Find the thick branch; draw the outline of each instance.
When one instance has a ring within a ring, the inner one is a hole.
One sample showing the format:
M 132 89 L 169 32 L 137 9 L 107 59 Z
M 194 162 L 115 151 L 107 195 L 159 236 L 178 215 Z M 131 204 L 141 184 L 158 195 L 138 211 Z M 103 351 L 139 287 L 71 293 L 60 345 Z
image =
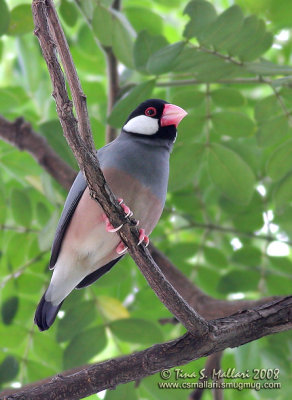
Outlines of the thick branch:
M 8 121 L 4 117 L 0 116 L 0 136 L 2 139 L 16 147 L 22 151 L 24 150 L 30 153 L 39 164 L 58 182 L 67 190 L 70 188 L 76 175 L 76 173 L 69 165 L 64 162 L 50 146 L 45 138 L 33 131 L 31 125 L 23 120 L 23 118 L 18 118 L 13 122 Z
M 65 376 L 57 375 L 48 383 L 40 385 L 34 388 L 1 398 L 3 400 L 43 400 L 80 399 L 105 389 L 113 389 L 119 384 L 137 380 L 156 373 L 163 369 L 185 364 L 191 361 L 223 350 L 229 347 L 233 348 L 271 334 L 287 330 L 292 328 L 292 295 L 283 299 L 264 305 L 253 310 L 242 311 L 226 318 L 214 320 L 210 324 L 210 332 L 204 338 L 188 333 L 178 339 L 165 343 L 155 345 L 143 351 L 123 357 L 95 364 L 74 374 Z
M 78 129 L 66 88 L 65 82 L 60 65 L 57 58 L 47 19 L 47 7 L 48 9 L 48 18 L 52 18 L 49 26 L 58 32 L 62 29 L 54 11 L 50 10 L 53 6 L 52 0 L 34 0 L 32 5 L 35 25 L 35 33 L 38 37 L 51 78 L 59 117 L 63 128 L 64 134 L 74 154 L 80 168 L 84 173 L 87 180 L 91 196 L 100 204 L 113 226 L 124 225 L 119 232 L 120 237 L 129 249 L 129 253 L 139 267 L 157 296 L 185 327 L 194 334 L 200 333 L 202 335 L 208 331 L 208 323 L 197 313 L 192 309 L 169 283 L 159 269 L 144 246 L 137 246 L 139 233 L 137 228 L 129 218 L 125 218 L 123 211 L 106 182 L 102 172 L 95 152 L 91 150 L 91 141 L 87 142 L 87 137 L 84 133 L 81 140 Z M 64 35 L 54 33 L 54 38 L 64 40 Z M 75 85 L 75 81 L 71 76 L 68 80 L 70 86 Z M 65 71 L 72 74 L 72 68 L 64 67 Z M 63 62 L 68 62 L 67 58 L 63 56 Z M 66 43 L 66 52 L 68 47 Z M 74 91 L 78 91 L 75 87 Z

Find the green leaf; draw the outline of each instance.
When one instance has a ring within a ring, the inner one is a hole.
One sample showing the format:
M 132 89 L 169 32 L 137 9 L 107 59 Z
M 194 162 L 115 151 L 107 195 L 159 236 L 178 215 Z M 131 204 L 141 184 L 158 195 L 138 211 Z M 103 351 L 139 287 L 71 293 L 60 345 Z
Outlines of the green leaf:
M 211 45 L 218 49 L 226 49 L 233 38 L 233 37 L 237 35 L 243 23 L 243 15 L 241 9 L 237 5 L 233 5 L 216 18 L 202 33 L 199 37 L 199 41 L 204 45 Z
M 221 88 L 211 92 L 211 97 L 215 104 L 224 107 L 240 107 L 244 105 L 245 103 L 245 99 L 239 91 L 235 89 L 229 88 Z
M 144 101 L 149 98 L 155 85 L 155 80 L 150 80 L 140 84 L 135 87 L 124 97 L 117 102 L 114 107 L 108 119 L 109 124 L 117 128 L 121 127 L 125 123 L 126 119 L 130 112 L 132 112 L 137 106 L 140 102 Z
M 217 15 L 215 9 L 212 4 L 204 0 L 195 0 L 188 3 L 184 11 L 184 14 L 188 14 L 190 16 L 191 20 L 186 26 L 183 34 L 186 38 L 190 38 L 198 35 L 205 29 L 206 29 L 209 24 L 215 20 Z
M 257 134 L 258 142 L 260 146 L 270 146 L 282 142 L 284 138 L 290 136 L 292 130 L 289 126 L 288 120 L 285 114 L 281 116 L 278 116 L 270 118 L 260 124 Z
M 129 318 L 129 313 L 127 309 L 121 302 L 121 301 L 116 298 L 103 295 L 99 295 L 98 298 L 98 305 L 101 313 L 102 313 L 106 320 L 111 321 L 118 320 L 124 318 Z
M 167 46 L 160 49 L 153 54 L 151 56 L 147 64 L 147 68 L 149 72 L 155 75 L 162 74 L 171 71 L 177 58 L 182 51 L 185 45 L 185 42 L 176 42 L 178 43 L 171 44 Z
M 29 102 L 29 98 L 23 88 L 18 86 L 8 86 L 6 87 L 2 87 L 0 90 L 0 107 L 2 112 L 16 110 L 18 106 L 19 107 L 23 106 L 25 103 Z
M 19 303 L 19 298 L 15 296 L 11 296 L 13 297 L 10 297 L 4 301 L 1 308 L 1 312 L 3 323 L 6 325 L 10 325 L 12 322 L 17 312 Z
M 56 335 L 58 343 L 70 340 L 74 337 L 76 332 L 75 327 L 78 326 L 78 330 L 79 332 L 83 330 L 93 321 L 95 320 L 97 314 L 95 305 L 94 301 L 83 301 L 78 304 L 68 310 L 66 310 L 65 315 L 59 322 L 57 329 L 57 335 Z
M 206 82 L 210 82 L 225 78 L 229 78 L 234 75 L 238 73 L 238 69 L 239 67 L 231 63 L 227 63 L 222 59 L 213 54 L 205 53 L 196 48 L 189 48 L 185 47 L 176 60 L 172 69 L 173 71 L 178 72 L 191 72 L 198 80 Z
M 203 102 L 205 98 L 205 93 L 198 91 L 193 88 L 185 88 L 179 90 L 175 92 L 171 99 L 172 103 L 178 105 L 183 108 L 186 109 L 190 109 L 190 110 L 201 105 Z
M 19 369 L 19 364 L 15 357 L 9 355 L 8 354 L 3 361 L 0 366 L 0 384 L 11 381 L 17 376 Z
M 66 348 L 63 355 L 63 364 L 65 369 L 73 368 L 81 365 L 86 363 L 95 356 L 99 353 L 106 347 L 107 343 L 105 328 L 104 326 L 98 326 L 82 332 L 78 334 L 71 340 L 69 344 Z
M 46 225 L 50 217 L 50 212 L 44 203 L 38 202 L 36 208 L 36 215 L 39 222 L 41 226 Z
M 284 180 L 283 179 L 275 189 L 274 194 L 274 199 L 276 203 L 276 207 L 278 208 L 282 208 L 286 206 L 291 203 L 292 199 L 292 175 L 290 172 L 290 174 L 286 176 Z
M 238 250 L 234 252 L 232 257 L 232 261 L 246 266 L 249 267 L 259 267 L 261 263 L 262 254 L 259 248 L 249 245 L 247 245 Z
M 213 113 L 212 118 L 213 126 L 215 130 L 218 134 L 223 136 L 238 137 L 247 137 L 253 135 L 255 131 L 255 126 L 253 121 L 246 115 L 242 113 L 237 112 L 225 111 Z
M 59 120 L 49 120 L 39 125 L 38 129 L 39 129 L 42 134 L 46 137 L 49 143 L 60 156 L 63 160 L 67 162 L 74 168 L 76 168 L 76 162 L 63 134 L 62 128 L 60 124 Z
M 123 10 L 126 16 L 135 30 L 138 32 L 144 29 L 151 33 L 155 35 L 160 35 L 163 31 L 163 21 L 161 17 L 156 13 L 149 8 L 143 7 L 132 6 L 130 7 L 125 7 Z
M 72 27 L 76 24 L 78 17 L 78 13 L 75 6 L 73 2 L 69 2 L 68 0 L 61 0 L 61 4 L 59 9 L 62 17 L 68 26 Z
M 32 16 L 31 5 L 27 4 L 22 4 L 12 9 L 10 16 L 10 23 L 9 27 L 8 34 L 15 36 L 24 34 L 29 32 L 33 32 L 34 26 L 33 20 Z
M 243 204 L 247 204 L 250 202 L 254 189 L 255 181 L 255 177 L 249 166 L 234 152 L 219 144 L 213 144 L 208 147 L 208 167 L 210 176 L 213 182 L 224 195 L 235 203 Z
M 133 53 L 135 66 L 139 71 L 143 72 L 148 73 L 146 66 L 150 56 L 163 47 L 167 46 L 167 40 L 162 36 L 153 36 L 149 34 L 147 30 L 142 30 L 138 35 L 134 45 Z
M 115 55 L 118 59 L 120 61 L 127 67 L 132 69 L 134 68 L 133 55 L 133 45 L 135 37 L 135 33 L 132 28 L 129 24 L 124 15 L 118 12 L 114 12 L 114 10 L 111 10 L 114 14 L 112 30 L 112 48 Z
M 23 226 L 29 227 L 31 225 L 32 219 L 32 208 L 31 204 L 30 199 L 24 190 L 14 189 L 12 190 L 11 199 L 11 203 L 12 213 L 14 218 L 16 222 Z
M 5 0 L 0 0 L 0 35 L 2 35 L 6 33 L 8 29 L 10 21 L 10 16 L 8 8 Z
M 251 271 L 247 270 L 243 271 L 233 270 L 223 276 L 218 283 L 218 291 L 224 294 L 242 292 L 257 291 L 258 283 L 260 279 L 260 272 L 256 271 Z
M 198 168 L 204 155 L 206 148 L 204 144 L 198 143 L 191 143 L 189 144 L 175 147 L 171 157 L 170 172 L 169 191 L 176 191 L 184 187 L 193 182 L 197 174 Z
M 163 336 L 161 331 L 155 323 L 143 319 L 133 318 L 123 319 L 114 321 L 109 324 L 109 327 L 114 335 L 118 337 L 121 340 L 127 342 L 147 345 L 148 344 L 158 343 L 163 341 Z
M 245 18 L 242 27 L 240 31 L 228 48 L 228 52 L 233 55 L 237 55 L 241 59 L 245 61 L 251 61 L 255 59 L 265 52 L 272 45 L 272 41 L 273 37 L 270 33 L 265 31 L 265 23 L 254 15 Z
M 264 62 L 254 63 L 245 63 L 243 67 L 247 69 L 246 70 L 255 74 L 264 75 L 291 75 L 292 73 L 292 67 L 274 64 L 274 63 L 266 61 L 262 61 Z
M 38 236 L 38 241 L 39 247 L 41 251 L 46 251 L 50 249 L 54 238 L 59 218 L 59 213 L 56 211 L 52 213 L 51 217 L 47 223 L 39 233 Z
M 273 117 L 278 115 L 282 115 L 283 112 L 281 107 L 275 95 L 270 95 L 272 96 L 265 97 L 257 102 L 255 106 L 255 117 L 258 122 L 262 123 Z
M 99 4 L 97 4 L 96 8 L 95 6 L 92 22 L 93 30 L 95 34 L 103 46 L 112 46 L 112 27 L 113 23 L 112 18 L 112 14 L 106 8 Z
M 266 168 L 267 174 L 274 180 L 279 180 L 283 178 L 292 168 L 292 140 L 288 140 L 283 144 L 276 149 L 269 159 Z
M 228 262 L 226 257 L 223 252 L 218 249 L 214 247 L 204 247 L 204 256 L 207 262 L 212 265 L 216 267 L 225 268 L 228 266 Z

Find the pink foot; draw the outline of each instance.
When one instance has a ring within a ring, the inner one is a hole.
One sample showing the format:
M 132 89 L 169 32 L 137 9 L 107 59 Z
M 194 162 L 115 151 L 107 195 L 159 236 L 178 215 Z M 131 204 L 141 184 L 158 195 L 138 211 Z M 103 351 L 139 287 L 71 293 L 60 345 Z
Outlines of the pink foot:
M 146 247 L 149 245 L 149 238 L 146 234 L 145 236 L 145 229 L 139 229 L 139 240 L 138 245 L 139 245 L 143 242 L 144 242 Z
M 146 247 L 149 245 L 149 238 L 146 234 L 145 236 L 145 229 L 140 229 L 139 232 L 139 240 L 138 245 L 139 245 L 143 242 L 144 242 Z M 120 242 L 116 248 L 116 250 L 117 254 L 121 255 L 127 252 L 128 248 L 123 242 Z
M 106 215 L 103 215 L 103 219 L 106 225 L 106 231 L 109 232 L 113 233 L 118 231 L 124 225 L 122 224 L 115 228 L 110 222 Z M 123 209 L 126 215 L 124 216 L 126 217 L 130 216 L 130 218 L 133 214 L 129 207 L 124 204 L 123 203 L 123 199 L 119 198 L 118 197 L 118 201 L 121 206 Z
M 118 201 L 119 203 L 123 209 L 126 215 L 124 216 L 126 217 L 130 216 L 130 218 L 133 214 L 133 213 L 128 206 L 123 203 L 123 199 L 122 198 L 118 198 Z
M 127 245 L 126 247 L 125 244 L 122 242 L 120 242 L 116 248 L 116 250 L 117 254 L 121 255 L 125 253 L 126 253 L 126 252 L 128 249 Z

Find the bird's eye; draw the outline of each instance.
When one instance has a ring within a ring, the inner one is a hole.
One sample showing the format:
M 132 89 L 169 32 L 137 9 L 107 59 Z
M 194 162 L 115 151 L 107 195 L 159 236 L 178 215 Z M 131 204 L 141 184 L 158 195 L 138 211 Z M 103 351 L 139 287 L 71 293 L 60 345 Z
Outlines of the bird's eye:
M 145 111 L 145 115 L 147 116 L 154 117 L 157 113 L 157 111 L 155 107 L 148 107 Z

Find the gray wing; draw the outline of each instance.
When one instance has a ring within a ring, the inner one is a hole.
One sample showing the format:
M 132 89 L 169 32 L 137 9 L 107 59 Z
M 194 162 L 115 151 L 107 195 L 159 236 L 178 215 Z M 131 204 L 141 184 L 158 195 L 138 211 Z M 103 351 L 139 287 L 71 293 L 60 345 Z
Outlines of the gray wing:
M 50 269 L 53 269 L 56 263 L 60 250 L 63 238 L 68 227 L 71 219 L 81 197 L 87 186 L 86 180 L 81 172 L 79 172 L 70 190 L 65 203 L 57 228 L 54 240 L 52 247 L 51 256 L 49 266 Z
M 63 239 L 72 217 L 81 197 L 87 186 L 86 180 L 80 171 L 73 183 L 68 195 L 57 227 L 51 252 L 51 256 L 49 264 L 49 268 L 53 269 L 55 265 L 58 258 L 61 246 Z M 96 152 L 99 157 L 103 155 L 105 151 L 111 144 L 111 142 L 100 149 Z M 103 161 L 100 161 L 101 166 Z

